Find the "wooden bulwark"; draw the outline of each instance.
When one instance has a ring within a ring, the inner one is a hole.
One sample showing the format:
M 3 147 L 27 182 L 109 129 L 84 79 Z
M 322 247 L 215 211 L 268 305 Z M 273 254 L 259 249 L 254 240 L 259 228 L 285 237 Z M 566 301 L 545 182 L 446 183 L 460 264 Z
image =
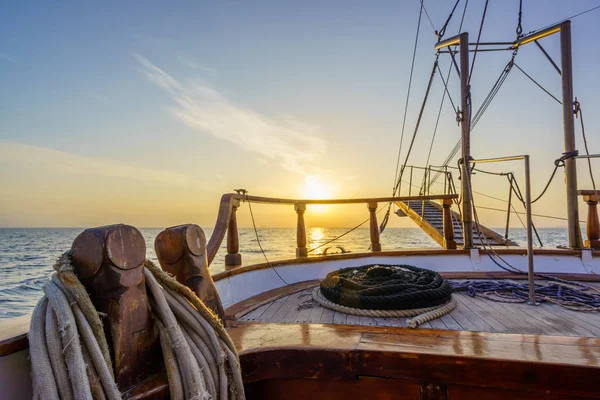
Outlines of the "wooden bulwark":
M 541 335 L 510 335 L 498 333 L 461 332 L 437 330 L 416 330 L 394 327 L 389 328 L 337 325 L 242 323 L 228 331 L 238 349 L 248 398 L 311 399 L 349 398 L 356 399 L 511 399 L 566 399 L 598 398 L 600 391 L 599 375 L 600 341 L 595 339 L 545 336 Z
M 455 212 L 449 209 L 446 211 L 451 213 L 445 217 L 451 220 L 446 222 L 446 228 L 452 226 L 453 230 L 452 235 L 452 241 L 449 241 L 444 234 L 444 209 L 442 205 L 430 200 L 397 201 L 396 204 L 400 210 L 410 218 L 434 240 L 443 248 L 451 249 L 464 246 L 462 227 L 460 216 Z M 504 237 L 491 229 L 481 225 L 478 226 L 483 236 L 484 244 L 492 246 L 517 246 L 518 244 Z M 482 246 L 482 241 L 476 228 L 473 228 L 473 241 L 475 246 Z M 448 235 L 448 228 L 445 233 Z

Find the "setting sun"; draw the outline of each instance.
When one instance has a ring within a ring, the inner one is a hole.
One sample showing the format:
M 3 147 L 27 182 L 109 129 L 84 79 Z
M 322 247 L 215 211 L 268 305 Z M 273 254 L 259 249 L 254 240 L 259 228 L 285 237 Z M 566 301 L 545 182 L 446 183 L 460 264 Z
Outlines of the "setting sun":
M 333 187 L 323 182 L 320 177 L 316 176 L 307 176 L 305 180 L 305 186 L 303 192 L 303 197 L 310 199 L 329 199 L 333 197 Z M 329 206 L 325 205 L 309 205 L 310 210 L 322 213 L 328 210 Z
M 307 176 L 305 181 L 305 185 L 303 193 L 307 199 L 328 199 L 332 197 L 333 191 L 331 186 L 323 182 L 320 177 Z

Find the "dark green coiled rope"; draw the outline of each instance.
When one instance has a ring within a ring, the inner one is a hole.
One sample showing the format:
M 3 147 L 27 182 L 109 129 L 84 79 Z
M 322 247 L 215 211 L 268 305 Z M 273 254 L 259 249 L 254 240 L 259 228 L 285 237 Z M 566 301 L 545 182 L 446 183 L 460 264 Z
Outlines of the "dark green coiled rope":
M 331 272 L 327 275 L 320 285 L 321 292 L 325 298 L 337 304 L 354 308 L 376 310 L 403 310 L 424 308 L 438 306 L 448 302 L 451 297 L 452 290 L 447 281 L 436 272 L 409 265 L 384 265 L 383 264 L 346 268 Z

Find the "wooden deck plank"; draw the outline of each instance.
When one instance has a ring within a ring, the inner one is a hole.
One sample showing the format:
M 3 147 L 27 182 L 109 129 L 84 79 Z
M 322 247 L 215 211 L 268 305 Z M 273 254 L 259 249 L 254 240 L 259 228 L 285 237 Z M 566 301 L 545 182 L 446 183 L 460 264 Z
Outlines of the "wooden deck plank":
M 317 305 L 310 310 L 310 314 L 307 321 L 309 323 L 332 323 L 330 322 L 322 322 L 323 318 L 323 315 L 326 309 Z M 333 312 L 330 317 L 333 318 Z
M 499 332 L 509 332 L 510 329 L 503 324 L 499 319 L 495 318 L 494 314 L 487 308 L 480 305 L 479 302 L 473 300 L 467 295 L 460 295 L 461 299 L 465 305 L 475 313 L 488 324 L 493 327 L 494 331 Z
M 269 308 L 270 304 L 266 304 L 258 308 L 243 316 L 241 319 L 245 321 L 256 321 L 261 319 L 261 317 L 265 311 Z
M 330 324 L 333 323 L 335 311 L 328 309 L 323 309 L 323 314 L 322 312 L 320 323 L 326 324 Z
M 354 315 L 350 315 L 350 313 L 347 317 L 347 322 L 345 322 L 349 325 L 361 325 L 360 316 Z
M 269 322 L 273 317 L 276 312 L 277 312 L 287 299 L 288 296 L 284 296 L 270 303 L 268 307 L 265 311 L 260 317 L 259 321 Z
M 347 319 L 348 315 L 344 313 L 338 312 L 336 311 L 334 314 L 333 323 L 336 324 L 346 324 Z
M 569 336 L 600 337 L 600 313 L 587 313 L 571 311 L 547 302 L 535 307 L 521 303 L 504 303 L 496 302 L 480 297 L 471 297 L 463 293 L 455 293 L 454 296 L 457 301 L 457 307 L 453 312 L 438 319 L 422 324 L 420 328 L 427 329 L 462 330 L 469 331 L 552 335 L 557 336 Z M 298 323 L 316 323 L 367 326 L 406 327 L 407 318 L 378 318 L 349 315 L 324 308 L 313 304 L 306 308 L 297 309 L 299 305 L 309 300 L 313 288 L 308 288 L 263 305 L 243 316 L 240 320 L 247 321 Z

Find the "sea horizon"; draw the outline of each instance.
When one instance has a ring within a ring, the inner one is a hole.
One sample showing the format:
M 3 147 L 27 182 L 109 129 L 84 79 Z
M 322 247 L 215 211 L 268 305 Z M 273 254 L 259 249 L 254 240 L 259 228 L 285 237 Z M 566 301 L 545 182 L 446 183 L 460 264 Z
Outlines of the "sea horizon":
M 0 318 L 11 318 L 27 314 L 31 311 L 42 294 L 42 287 L 48 280 L 53 271 L 52 266 L 57 258 L 71 247 L 72 241 L 85 228 L 0 228 Z M 272 261 L 295 258 L 296 242 L 296 228 L 257 228 L 256 232 L 252 228 L 239 228 L 240 250 L 243 265 L 263 263 L 267 260 Z M 311 255 L 333 254 L 343 252 L 368 252 L 370 244 L 370 233 L 368 227 L 360 228 L 348 233 L 349 228 L 331 228 L 307 227 L 307 247 Z M 407 248 L 439 248 L 439 245 L 418 227 L 389 227 L 381 234 L 380 239 L 383 251 Z M 554 247 L 567 244 L 567 228 L 539 228 L 538 230 L 545 247 Z M 145 240 L 147 259 L 158 262 L 154 251 L 154 240 L 163 228 L 139 228 Z M 212 274 L 224 271 L 224 258 L 227 253 L 225 237 L 219 250 L 210 266 L 210 270 Z M 509 237 L 520 245 L 525 245 L 526 231 L 522 228 L 511 228 Z M 204 232 L 209 239 L 214 228 L 205 228 Z M 335 241 L 330 241 L 346 233 L 347 234 Z M 539 247 L 539 243 L 534 240 L 534 246 Z M 504 232 L 503 228 L 497 232 Z

